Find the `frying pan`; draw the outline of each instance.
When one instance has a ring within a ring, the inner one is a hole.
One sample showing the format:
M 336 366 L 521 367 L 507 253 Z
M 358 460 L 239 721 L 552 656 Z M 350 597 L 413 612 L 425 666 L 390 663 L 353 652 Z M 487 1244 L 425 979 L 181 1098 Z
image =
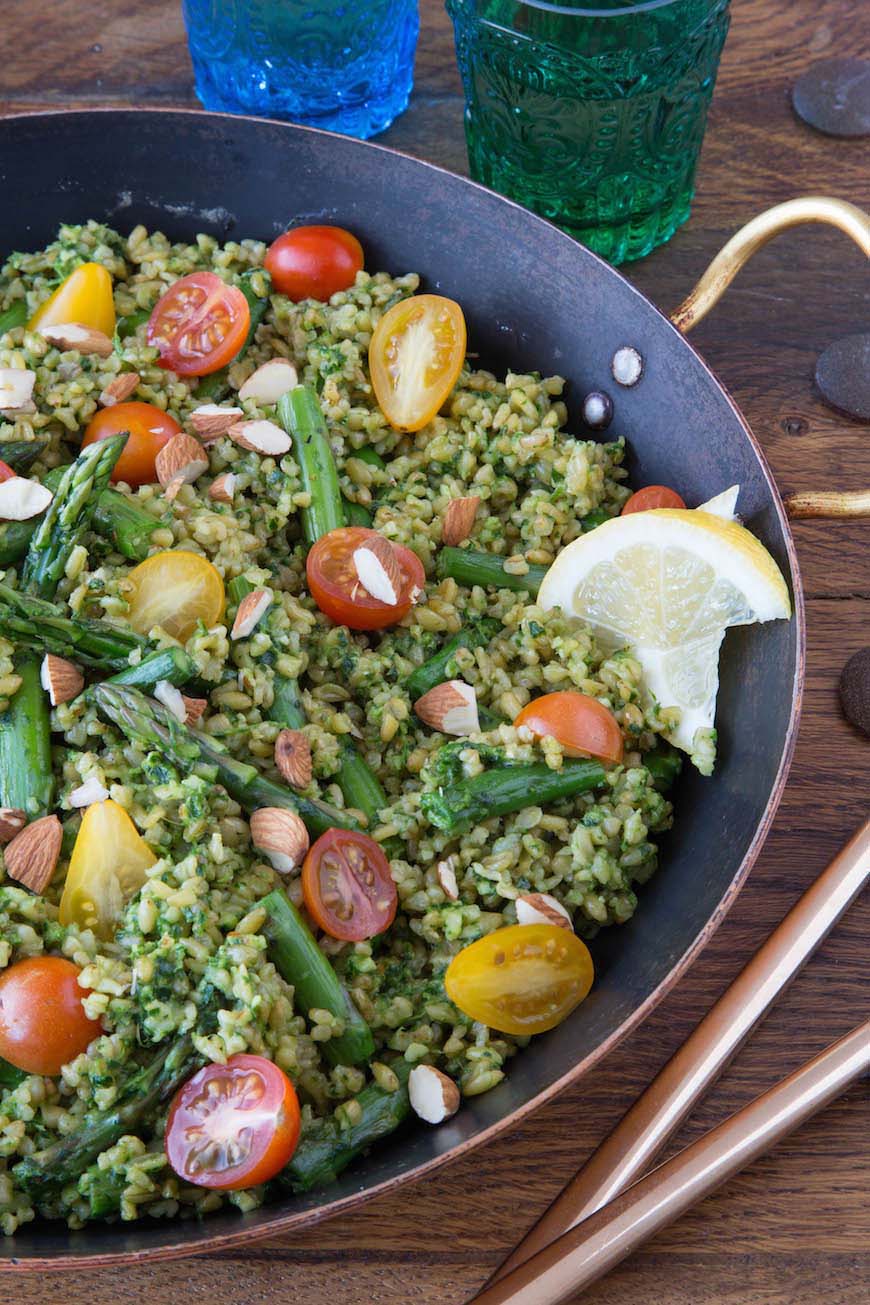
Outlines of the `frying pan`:
M 490 1093 L 470 1100 L 441 1128 L 413 1127 L 380 1144 L 328 1189 L 273 1204 L 247 1215 L 226 1212 L 207 1219 L 89 1227 L 77 1233 L 47 1221 L 30 1224 L 0 1245 L 0 1268 L 43 1270 L 188 1254 L 301 1228 L 432 1169 L 508 1127 L 589 1069 L 640 1022 L 686 970 L 723 918 L 755 860 L 781 797 L 795 741 L 804 675 L 804 612 L 796 557 L 787 516 L 762 452 L 731 398 L 677 328 L 616 271 L 542 219 L 469 181 L 378 146 L 299 127 L 199 112 L 100 110 L 27 116 L 0 121 L 0 252 L 40 248 L 54 237 L 59 223 L 99 218 L 127 232 L 139 222 L 185 241 L 198 232 L 270 240 L 291 222 L 323 221 L 349 227 L 361 238 L 370 268 L 420 272 L 424 287 L 459 299 L 467 316 L 470 346 L 488 369 L 560 373 L 568 379 L 569 429 L 587 438 L 580 415 L 582 398 L 591 390 L 608 390 L 615 406 L 611 432 L 628 437 L 633 483 L 669 483 L 676 475 L 687 503 L 696 504 L 739 482 L 741 515 L 778 561 L 793 591 L 794 619 L 728 632 L 723 655 L 718 720 L 721 759 L 712 780 L 687 773 L 676 792 L 676 826 L 661 846 L 661 868 L 642 892 L 638 913 L 627 926 L 604 932 L 592 943 L 598 979 L 592 994 L 570 1019 L 512 1060 L 506 1080 Z M 834 201 L 796 201 L 749 225 L 678 312 L 681 330 L 704 313 L 752 247 L 791 222 L 821 217 L 859 236 L 860 213 Z M 635 347 L 645 361 L 642 380 L 632 388 L 620 388 L 610 375 L 613 353 L 624 344 Z

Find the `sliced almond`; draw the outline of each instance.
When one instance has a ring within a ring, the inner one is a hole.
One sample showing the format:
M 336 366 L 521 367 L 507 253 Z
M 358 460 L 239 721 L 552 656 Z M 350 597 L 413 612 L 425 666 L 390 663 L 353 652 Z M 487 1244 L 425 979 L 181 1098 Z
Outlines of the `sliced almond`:
M 108 791 L 95 776 L 91 776 L 69 794 L 69 804 L 75 808 L 85 808 L 97 802 L 105 801 L 109 796 Z
M 415 702 L 414 709 L 418 717 L 433 728 L 445 733 L 462 737 L 478 731 L 479 724 L 476 694 L 473 687 L 460 680 L 451 680 L 435 686 Z
M 288 452 L 291 446 L 290 436 L 274 423 L 267 420 L 240 421 L 229 427 L 226 433 L 233 442 L 246 450 L 253 451 L 265 456 L 278 457 Z
M 388 605 L 393 606 L 398 604 L 403 578 L 395 547 L 385 537 L 374 535 L 365 544 L 355 549 L 352 556 L 354 566 L 359 582 L 369 595 Z
M 0 367 L 0 409 L 7 410 L 15 410 L 20 409 L 31 403 L 36 376 L 34 371 L 14 368 Z
M 570 913 L 559 901 L 549 894 L 534 893 L 522 895 L 516 899 L 517 922 L 522 925 L 537 924 L 549 924 L 573 930 L 573 923 Z
M 0 483 L 0 519 L 10 521 L 19 521 L 28 520 L 44 512 L 54 497 L 49 489 L 37 482 L 20 476 L 14 476 Z
M 37 329 L 49 342 L 62 351 L 76 351 L 81 354 L 93 354 L 108 358 L 114 351 L 113 341 L 102 332 L 78 323 L 46 325 Z
M 78 696 L 84 686 L 83 674 L 75 664 L 62 657 L 52 654 L 46 654 L 42 661 L 40 675 L 42 686 L 49 695 L 51 706 L 55 707 Z
M 477 510 L 481 501 L 478 495 L 452 499 L 447 506 L 442 527 L 442 541 L 444 545 L 454 546 L 460 544 L 469 537 L 473 526 Z
M 244 416 L 243 409 L 233 406 L 225 407 L 215 404 L 205 404 L 192 411 L 189 420 L 195 431 L 205 444 L 221 437 Z
M 170 500 L 175 497 L 183 484 L 195 482 L 208 467 L 208 458 L 201 444 L 191 436 L 184 432 L 179 432 L 162 447 L 156 457 L 155 466 L 159 482 L 165 488 L 165 497 Z
M 408 1087 L 410 1103 L 416 1114 L 426 1122 L 434 1125 L 439 1124 L 456 1113 L 460 1103 L 460 1094 L 456 1083 L 447 1075 L 433 1066 L 419 1063 L 411 1070 L 408 1081 Z
M 181 694 L 185 709 L 184 723 L 189 726 L 196 725 L 204 713 L 208 705 L 208 700 L 203 698 L 194 698 Z
M 458 900 L 459 894 L 455 868 L 457 859 L 453 855 L 437 864 L 436 873 L 439 884 L 446 897 L 452 901 Z
M 9 876 L 36 893 L 42 893 L 51 880 L 59 857 L 63 833 L 61 824 L 56 814 L 40 818 L 24 827 L 6 847 L 4 855 L 6 870 Z
M 282 396 L 298 384 L 298 375 L 295 367 L 284 358 L 275 358 L 259 366 L 243 384 L 237 393 L 241 400 L 251 399 L 260 406 L 267 406 L 277 403 Z
M 233 502 L 237 478 L 234 473 L 224 472 L 215 478 L 209 489 L 209 496 L 212 500 L 229 504 Z
M 274 754 L 275 763 L 282 777 L 294 788 L 305 788 L 312 781 L 312 758 L 310 744 L 305 734 L 298 730 L 284 729 L 278 735 L 275 741 Z
M 250 820 L 251 837 L 255 847 L 266 854 L 277 872 L 284 874 L 289 873 L 301 864 L 309 847 L 309 837 L 306 827 L 298 815 L 285 809 L 265 807 L 254 812 Z
M 136 371 L 119 373 L 109 382 L 99 395 L 99 401 L 104 407 L 108 407 L 128 399 L 138 386 L 140 382 L 140 376 Z
M 239 604 L 231 632 L 231 639 L 235 640 L 249 636 L 272 603 L 273 599 L 271 592 L 265 589 L 257 589 L 246 595 Z
M 27 822 L 27 816 L 23 810 L 12 808 L 0 808 L 0 846 L 7 844 L 17 835 Z
M 178 688 L 165 679 L 157 683 L 152 694 L 180 723 L 186 722 L 187 710 L 183 696 Z

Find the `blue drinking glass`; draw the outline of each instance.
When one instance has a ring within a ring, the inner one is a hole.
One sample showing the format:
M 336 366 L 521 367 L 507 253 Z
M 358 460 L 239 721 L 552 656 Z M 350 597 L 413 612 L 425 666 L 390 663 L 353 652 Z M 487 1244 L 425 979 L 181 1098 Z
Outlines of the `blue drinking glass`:
M 413 82 L 413 62 L 419 27 L 418 0 L 184 0 L 182 5 L 198 96 L 207 109 L 282 118 L 363 138 L 382 132 L 407 106 Z

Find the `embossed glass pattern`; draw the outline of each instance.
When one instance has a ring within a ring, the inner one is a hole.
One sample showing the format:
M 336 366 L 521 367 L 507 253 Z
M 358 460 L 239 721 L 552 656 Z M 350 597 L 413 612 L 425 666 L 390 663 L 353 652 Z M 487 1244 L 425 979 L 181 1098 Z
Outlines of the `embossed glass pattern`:
M 602 0 L 592 9 L 534 0 L 445 0 L 455 28 L 458 61 L 465 89 L 465 124 L 471 173 L 476 179 L 541 213 L 614 264 L 640 257 L 668 239 L 689 215 L 696 166 L 719 60 L 729 24 L 729 0 L 654 0 L 628 6 L 624 0 Z
M 413 63 L 419 25 L 417 0 L 182 0 L 198 96 L 206 108 L 286 119 L 365 138 L 384 130 L 407 106 L 413 82 Z

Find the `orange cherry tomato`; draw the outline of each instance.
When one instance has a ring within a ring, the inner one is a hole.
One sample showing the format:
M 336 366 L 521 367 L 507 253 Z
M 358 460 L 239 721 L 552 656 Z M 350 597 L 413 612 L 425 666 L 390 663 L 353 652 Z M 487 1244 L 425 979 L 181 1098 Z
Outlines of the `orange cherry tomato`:
M 354 561 L 354 552 L 374 540 L 385 541 L 376 531 L 365 527 L 340 527 L 321 537 L 310 549 L 306 563 L 306 572 L 310 592 L 320 610 L 336 623 L 357 630 L 376 630 L 395 624 L 407 614 L 425 583 L 425 573 L 421 561 L 413 551 L 398 545 L 391 545 L 398 566 L 396 595 L 398 601 L 394 604 L 387 603 L 369 593 L 362 585 Z
M 15 477 L 17 473 L 7 464 L 0 459 L 0 483 Z
M 111 274 L 101 264 L 90 262 L 78 266 L 36 311 L 28 323 L 28 330 L 32 331 L 49 326 L 75 323 L 97 330 L 111 338 L 115 329 L 116 321 Z
M 436 295 L 424 294 L 399 301 L 383 315 L 373 333 L 369 350 L 369 364 L 372 384 L 378 403 L 392 426 L 403 431 L 413 432 L 421 429 L 436 415 L 456 383 L 465 357 L 467 336 L 465 320 L 460 305 L 451 299 Z
M 571 930 L 551 924 L 511 925 L 494 931 L 467 946 L 454 957 L 445 974 L 445 989 L 450 1000 L 469 1017 L 499 1031 L 515 1035 L 538 1034 L 555 1027 L 587 996 L 594 978 L 593 962 L 587 947 Z
M 0 1056 L 17 1068 L 32 1074 L 57 1075 L 64 1066 L 86 1050 L 90 1042 L 103 1032 L 101 1023 L 86 1016 L 82 1001 L 88 991 L 78 985 L 79 968 L 67 959 L 55 956 L 39 956 L 21 960 L 11 965 L 0 977 Z
M 340 227 L 321 225 L 296 227 L 277 238 L 267 251 L 264 264 L 272 279 L 275 288 L 295 302 L 309 298 L 326 302 L 334 294 L 353 286 L 358 271 L 364 267 L 364 255 L 360 243 L 352 233 Z
M 632 494 L 621 509 L 621 516 L 643 511 L 659 509 L 685 509 L 686 505 L 681 496 L 675 491 L 667 486 L 653 485 L 644 488 Z
M 567 756 L 575 757 L 591 757 L 610 764 L 620 764 L 623 758 L 624 745 L 622 731 L 612 712 L 596 699 L 575 691 L 561 691 L 548 694 L 533 700 L 522 709 L 514 721 L 514 727 L 527 726 L 535 735 L 557 738 Z
M 393 921 L 397 908 L 397 892 L 387 859 L 380 845 L 363 833 L 334 828 L 319 837 L 305 856 L 302 872 L 302 889 L 306 908 L 320 928 L 334 938 L 349 941 L 363 941 L 384 932 Z
M 300 1129 L 300 1108 L 293 1084 L 277 1065 L 263 1057 L 249 1053 L 230 1056 L 225 1065 L 210 1063 L 200 1070 L 181 1087 L 170 1106 L 165 1133 L 165 1149 L 170 1165 L 179 1176 L 190 1183 L 209 1188 L 235 1190 L 254 1186 L 269 1181 L 286 1165 L 296 1148 Z
M 157 482 L 156 459 L 163 446 L 182 429 L 179 423 L 167 413 L 154 405 L 137 401 L 118 404 L 99 410 L 88 424 L 82 443 L 84 447 L 122 431 L 129 431 L 129 438 L 113 469 L 110 479 L 112 483 L 124 482 L 134 488 Z
M 160 365 L 181 375 L 201 376 L 216 371 L 231 361 L 243 346 L 250 326 L 250 307 L 242 291 L 225 283 L 215 273 L 204 271 L 190 274 L 178 279 L 160 298 L 152 311 L 147 327 L 146 337 L 149 344 L 160 349 Z

